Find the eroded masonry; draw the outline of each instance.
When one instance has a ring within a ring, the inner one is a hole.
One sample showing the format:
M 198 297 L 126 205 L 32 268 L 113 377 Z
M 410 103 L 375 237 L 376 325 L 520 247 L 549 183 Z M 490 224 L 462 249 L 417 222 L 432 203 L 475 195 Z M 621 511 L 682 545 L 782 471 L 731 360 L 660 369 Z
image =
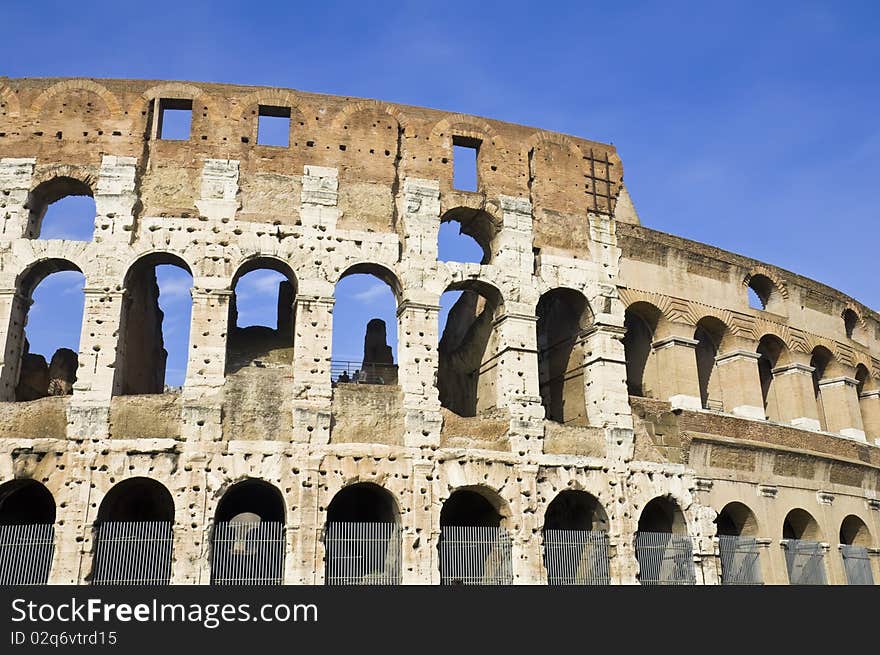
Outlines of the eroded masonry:
M 643 227 L 623 184 L 623 166 L 613 146 L 481 118 L 393 104 L 271 88 L 149 81 L 0 78 L 0 583 L 648 584 L 875 583 L 880 573 L 880 315 L 841 293 L 783 269 Z M 80 348 L 33 353 L 25 331 L 34 291 L 49 275 L 78 271 L 85 279 Z M 363 361 L 338 363 L 331 352 L 336 284 L 348 275 L 372 274 L 394 292 L 397 322 L 371 321 L 364 338 Z M 168 388 L 156 267 L 176 265 L 192 276 L 192 311 L 186 378 L 182 388 Z M 236 283 L 258 268 L 280 272 L 277 328 L 237 328 Z M 95 200 L 91 241 L 51 238 L 41 224 L 49 206 L 71 195 Z M 438 230 L 450 220 L 479 243 L 482 262 L 438 261 Z M 476 157 L 476 190 L 457 189 L 452 176 L 460 148 Z M 461 292 L 441 335 L 438 325 L 439 297 L 449 289 Z M 258 130 L 264 117 L 282 121 L 282 141 L 268 146 Z M 173 114 L 189 121 L 182 134 L 169 138 Z M 397 333 L 396 358 L 387 341 Z

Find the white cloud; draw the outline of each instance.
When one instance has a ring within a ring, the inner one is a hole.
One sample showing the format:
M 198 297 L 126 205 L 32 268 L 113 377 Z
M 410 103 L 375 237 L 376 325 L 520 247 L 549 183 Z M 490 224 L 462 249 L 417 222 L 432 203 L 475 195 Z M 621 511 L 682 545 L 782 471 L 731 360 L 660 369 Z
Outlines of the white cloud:
M 363 303 L 367 303 L 375 301 L 379 299 L 388 292 L 387 285 L 381 282 L 376 282 L 369 287 L 361 291 L 352 294 L 352 298 L 357 301 Z
M 160 290 L 160 295 L 163 300 L 177 299 L 182 298 L 189 298 L 192 285 L 191 279 L 187 277 L 185 278 L 182 277 L 177 279 L 170 279 L 160 282 L 159 286 Z

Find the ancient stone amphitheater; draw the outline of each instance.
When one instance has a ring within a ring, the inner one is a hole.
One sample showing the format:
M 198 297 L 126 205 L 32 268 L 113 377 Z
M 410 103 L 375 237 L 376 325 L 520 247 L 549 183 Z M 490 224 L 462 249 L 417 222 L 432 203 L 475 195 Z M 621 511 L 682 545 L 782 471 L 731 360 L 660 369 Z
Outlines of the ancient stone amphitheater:
M 374 101 L 267 88 L 159 81 L 0 78 L 0 469 L 0 577 L 12 583 L 155 584 L 704 584 L 873 583 L 880 574 L 880 316 L 854 299 L 789 271 L 642 226 L 624 186 L 622 162 L 611 145 L 487 119 Z M 331 346 L 336 283 L 354 273 L 371 273 L 391 287 L 397 303 L 397 359 L 364 357 L 358 379 L 334 373 Z M 34 288 L 57 271 L 81 271 L 86 280 L 79 352 L 36 378 L 24 331 Z M 187 378 L 181 390 L 163 388 L 165 358 L 154 268 L 176 264 L 194 277 Z M 241 275 L 263 267 L 282 273 L 277 329 L 254 333 L 236 328 L 235 287 Z M 70 195 L 91 195 L 97 208 L 91 242 L 40 238 L 47 205 Z M 438 261 L 438 229 L 452 220 L 485 251 L 482 264 Z M 476 153 L 477 191 L 454 188 L 453 145 Z M 290 120 L 287 146 L 261 145 L 256 126 L 263 115 Z M 163 117 L 169 111 L 191 111 L 189 139 L 163 139 Z M 447 290 L 462 291 L 442 336 L 438 328 L 439 297 Z M 749 288 L 764 307 L 750 307 Z

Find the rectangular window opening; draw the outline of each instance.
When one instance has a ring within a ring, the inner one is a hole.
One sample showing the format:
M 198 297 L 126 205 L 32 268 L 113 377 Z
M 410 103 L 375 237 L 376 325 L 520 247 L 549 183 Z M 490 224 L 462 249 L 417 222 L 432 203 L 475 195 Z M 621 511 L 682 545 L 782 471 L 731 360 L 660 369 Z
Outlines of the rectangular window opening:
M 474 192 L 478 190 L 478 180 L 477 163 L 479 148 L 481 142 L 477 139 L 465 137 L 453 136 L 453 189 Z
M 191 131 L 192 113 L 192 100 L 186 99 L 160 99 L 159 104 L 159 112 L 157 130 L 157 138 L 164 140 L 189 140 Z
M 259 105 L 258 125 L 257 144 L 262 145 L 284 147 L 289 147 L 291 112 L 290 107 L 276 107 Z

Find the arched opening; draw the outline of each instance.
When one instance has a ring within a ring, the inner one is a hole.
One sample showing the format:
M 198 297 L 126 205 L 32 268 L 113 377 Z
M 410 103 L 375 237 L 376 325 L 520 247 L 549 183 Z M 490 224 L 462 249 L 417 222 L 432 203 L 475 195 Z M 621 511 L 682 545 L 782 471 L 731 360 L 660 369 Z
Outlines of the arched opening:
M 502 302 L 500 294 L 495 288 L 485 284 L 471 282 L 451 287 L 441 296 L 439 322 L 441 336 L 438 347 L 438 363 L 437 386 L 441 405 L 460 416 L 473 417 L 496 406 L 496 366 L 494 360 L 498 337 L 494 328 L 494 321 L 500 311 Z
M 233 278 L 229 303 L 229 311 L 226 364 L 226 373 L 231 374 L 249 366 L 289 368 L 293 361 L 293 352 L 295 317 L 296 279 L 293 272 L 286 263 L 270 258 L 253 258 L 240 267 Z
M 726 325 L 718 319 L 713 317 L 704 317 L 697 324 L 693 338 L 698 342 L 695 348 L 695 353 L 702 408 L 719 411 L 723 410 L 723 402 L 722 391 L 718 375 L 715 374 L 716 368 L 716 360 L 721 344 L 728 329 Z
M 722 572 L 722 584 L 731 585 L 754 585 L 763 583 L 759 560 L 759 547 L 757 542 L 758 528 L 755 515 L 747 506 L 739 502 L 732 502 L 727 504 L 717 516 L 716 521 Z
M 597 498 L 585 492 L 576 490 L 566 490 L 558 494 L 548 507 L 545 515 L 543 532 L 544 542 L 544 560 L 549 585 L 610 585 L 609 559 L 607 531 L 608 518 Z
M 174 500 L 165 486 L 152 478 L 134 477 L 116 484 L 106 495 L 101 503 L 95 523 L 95 552 L 91 580 L 93 585 L 165 585 L 169 583 L 171 574 L 174 510 Z
M 866 366 L 860 363 L 856 366 L 855 377 L 857 382 L 856 386 L 863 427 L 869 441 L 874 438 L 880 436 L 880 404 L 878 400 L 880 393 L 875 380 Z
M 397 300 L 399 296 L 400 286 L 395 276 L 381 265 L 361 264 L 347 270 L 336 285 L 334 296 L 331 374 L 333 384 L 363 384 L 396 385 L 398 377 L 396 361 L 397 339 Z
M 78 356 L 84 308 L 84 276 L 74 264 L 66 260 L 52 259 L 42 261 L 32 266 L 20 276 L 17 285 L 18 294 L 13 297 L 7 334 L 6 355 L 1 377 L 3 399 L 10 400 L 28 401 L 50 396 L 71 395 L 78 371 Z
M 759 355 L 758 364 L 763 403 L 766 416 L 773 421 L 781 421 L 781 411 L 774 384 L 774 369 L 788 363 L 788 353 L 787 348 L 783 341 L 774 335 L 765 335 L 760 339 L 757 349 Z
M 825 378 L 834 359 L 832 353 L 826 348 L 822 346 L 818 346 L 813 349 L 810 365 L 813 369 L 812 374 L 812 380 L 815 400 L 817 407 L 821 430 L 828 430 L 825 411 L 819 382 Z
M 639 563 L 639 582 L 644 585 L 684 585 L 695 584 L 695 573 L 691 540 L 688 535 L 685 517 L 678 504 L 669 496 L 653 498 L 644 508 L 640 517 L 635 542 L 637 559 Z
M 848 585 L 874 585 L 874 579 L 868 550 L 872 545 L 872 538 L 866 523 L 856 515 L 847 515 L 840 526 L 839 539 L 840 549 Z
M 512 578 L 511 538 L 504 525 L 504 502 L 495 493 L 480 487 L 470 487 L 455 490 L 444 503 L 440 518 L 441 533 L 439 545 L 441 584 L 496 585 L 511 584 Z
M 657 398 L 656 375 L 656 365 L 653 355 L 653 345 L 657 328 L 662 315 L 659 309 L 645 302 L 632 303 L 626 310 L 624 323 L 625 333 L 623 340 L 626 364 L 628 395 L 650 398 Z
M 25 238 L 56 239 L 91 241 L 93 237 L 97 211 L 91 188 L 84 181 L 62 176 L 41 183 L 29 194 L 26 206 L 29 210 L 28 223 L 25 229 Z
M 842 316 L 844 324 L 845 333 L 848 339 L 853 339 L 859 322 L 858 314 L 853 310 L 848 308 L 843 311 Z
M 373 483 L 357 483 L 344 488 L 336 494 L 327 509 L 327 521 L 325 535 L 325 582 L 329 585 L 394 585 L 400 583 L 401 563 L 400 555 L 401 539 L 397 505 L 389 492 Z
M 438 260 L 469 263 L 488 264 L 492 261 L 493 243 L 498 231 L 497 227 L 491 215 L 483 210 L 464 207 L 458 207 L 448 211 L 442 216 L 438 236 Z
M 274 486 L 259 479 L 246 479 L 231 486 L 224 494 L 217 506 L 211 540 L 211 583 L 217 585 L 280 585 L 283 581 L 285 546 L 285 505 L 281 492 Z
M 790 584 L 795 585 L 826 585 L 826 579 L 824 561 L 824 547 L 820 542 L 822 537 L 818 522 L 804 509 L 795 508 L 788 513 L 783 523 L 782 535 Z
M 748 281 L 748 288 L 747 293 L 750 307 L 754 309 L 763 310 L 779 314 L 783 313 L 783 300 L 780 293 L 775 284 L 771 279 L 762 274 L 751 275 Z
M 24 479 L 10 481 L 0 485 L 0 585 L 41 585 L 47 583 L 54 551 L 54 525 L 56 514 L 56 506 L 51 492 L 42 484 L 34 480 Z
M 125 293 L 122 308 L 113 395 L 159 394 L 169 390 L 177 390 L 182 386 L 186 375 L 192 305 L 191 290 L 193 282 L 191 271 L 185 262 L 177 256 L 166 253 L 156 253 L 142 258 L 132 265 L 125 278 Z
M 586 298 L 580 293 L 571 289 L 559 288 L 544 293 L 539 300 L 537 307 L 537 337 L 540 392 L 547 419 L 569 425 L 583 426 L 588 425 L 584 389 L 584 348 L 582 337 L 584 330 L 592 324 L 592 314 Z

